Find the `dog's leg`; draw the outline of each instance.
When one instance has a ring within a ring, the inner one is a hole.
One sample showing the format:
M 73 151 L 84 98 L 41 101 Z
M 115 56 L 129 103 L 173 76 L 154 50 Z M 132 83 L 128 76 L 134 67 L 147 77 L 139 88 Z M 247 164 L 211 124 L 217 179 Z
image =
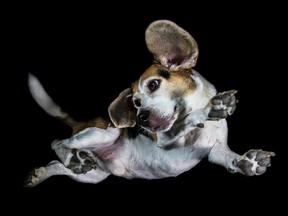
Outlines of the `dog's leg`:
M 232 173 L 236 173 L 238 172 L 244 175 L 248 176 L 259 175 L 263 174 L 270 165 L 271 157 L 275 155 L 275 152 L 263 151 L 259 149 L 253 149 L 248 151 L 241 156 L 238 154 L 230 150 L 230 149 L 227 145 L 227 138 L 221 140 L 221 139 L 217 140 L 214 146 L 211 150 L 208 156 L 209 161 L 222 166 Z
M 77 181 L 85 183 L 91 183 L 95 184 L 103 180 L 107 177 L 108 177 L 110 173 L 104 172 L 103 170 L 99 169 L 93 170 L 84 174 L 77 174 L 73 173 L 70 169 L 66 168 L 63 164 L 58 161 L 51 161 L 47 166 L 33 169 L 28 175 L 24 182 L 24 187 L 33 187 L 39 184 L 48 178 L 55 175 L 65 175 L 70 177 L 76 180 Z
M 237 101 L 235 96 L 236 90 L 230 90 L 232 91 L 227 91 L 219 93 L 211 99 L 205 108 L 199 109 L 192 112 L 184 119 L 180 121 L 175 123 L 171 130 L 165 133 L 161 133 L 157 134 L 158 141 L 157 146 L 163 148 L 167 146 L 172 144 L 180 138 L 184 136 L 196 128 L 202 128 L 205 126 L 204 121 L 211 120 L 216 121 L 227 117 L 232 114 L 235 110 Z
M 104 146 L 110 143 L 112 143 L 119 137 L 120 133 L 120 129 L 116 128 L 108 127 L 107 129 L 103 129 L 94 127 L 90 127 L 85 129 L 74 135 L 71 138 L 67 139 L 58 141 L 54 141 L 52 144 L 52 149 L 56 149 L 59 146 L 63 147 L 63 146 L 71 149 L 74 148 L 78 149 L 90 147 L 99 147 Z
M 119 137 L 120 133 L 120 129 L 116 128 L 112 128 L 108 127 L 107 129 L 102 129 L 94 127 L 90 127 L 85 129 L 74 135 L 71 138 L 62 140 L 56 140 L 52 142 L 51 147 L 56 153 L 62 162 L 67 168 L 71 169 L 73 173 L 78 174 L 84 174 L 91 170 L 95 169 L 97 167 L 97 163 L 95 159 L 95 155 L 93 155 L 89 149 L 93 148 L 95 150 L 100 149 L 114 143 L 117 138 Z
M 164 148 L 172 144 L 182 137 L 184 136 L 196 128 L 202 128 L 204 127 L 204 123 L 208 118 L 208 114 L 211 108 L 205 107 L 207 108 L 200 109 L 193 112 L 188 115 L 185 119 L 180 121 L 181 122 L 175 122 L 173 126 L 168 132 L 162 133 L 157 133 L 157 146 L 161 148 Z

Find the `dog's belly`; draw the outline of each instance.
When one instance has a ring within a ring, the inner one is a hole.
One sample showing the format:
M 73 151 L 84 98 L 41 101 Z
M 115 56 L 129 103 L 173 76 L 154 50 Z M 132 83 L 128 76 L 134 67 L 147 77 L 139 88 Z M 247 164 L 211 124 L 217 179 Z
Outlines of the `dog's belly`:
M 202 159 L 208 155 L 215 142 L 219 141 L 219 137 L 228 131 L 222 128 L 221 123 L 212 123 L 214 124 L 209 124 L 203 129 L 201 129 L 187 135 L 178 141 L 173 145 L 167 149 L 159 148 L 155 142 L 142 135 L 138 136 L 136 139 L 125 141 L 122 146 L 123 148 L 112 158 L 115 158 L 107 163 L 110 172 L 115 175 L 130 178 L 139 178 L 152 179 L 176 176 L 192 168 L 199 163 Z

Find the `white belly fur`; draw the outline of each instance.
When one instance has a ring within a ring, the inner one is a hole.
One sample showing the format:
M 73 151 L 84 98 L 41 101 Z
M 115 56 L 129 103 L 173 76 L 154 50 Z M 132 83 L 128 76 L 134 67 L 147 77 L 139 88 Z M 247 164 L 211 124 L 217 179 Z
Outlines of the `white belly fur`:
M 156 143 L 141 134 L 133 140 L 125 140 L 122 146 L 122 150 L 118 152 L 116 157 L 107 166 L 114 175 L 130 178 L 143 178 L 150 179 L 167 177 L 172 176 L 176 176 L 192 168 L 208 155 L 212 147 L 218 142 L 226 142 L 227 136 L 227 127 L 226 120 L 219 120 L 221 121 L 205 122 L 205 128 L 201 129 L 197 129 L 185 137 L 166 149 L 164 149 L 157 147 Z

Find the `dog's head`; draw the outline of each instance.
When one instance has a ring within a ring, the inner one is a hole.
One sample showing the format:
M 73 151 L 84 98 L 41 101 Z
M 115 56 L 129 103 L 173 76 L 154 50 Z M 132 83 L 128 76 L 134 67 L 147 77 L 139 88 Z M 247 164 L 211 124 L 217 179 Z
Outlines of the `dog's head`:
M 198 45 L 191 35 L 173 22 L 166 20 L 160 20 L 152 23 L 148 26 L 145 35 L 147 47 L 154 57 L 154 62 L 131 87 L 123 91 L 110 105 L 108 111 L 111 119 L 114 125 L 119 128 L 132 127 L 137 123 L 150 132 L 166 132 L 173 126 L 174 122 L 182 119 L 191 111 L 207 103 L 208 99 L 197 99 L 204 96 L 198 92 L 203 91 L 203 84 L 199 82 L 199 78 L 194 75 L 195 71 L 191 69 L 196 65 L 198 54 Z

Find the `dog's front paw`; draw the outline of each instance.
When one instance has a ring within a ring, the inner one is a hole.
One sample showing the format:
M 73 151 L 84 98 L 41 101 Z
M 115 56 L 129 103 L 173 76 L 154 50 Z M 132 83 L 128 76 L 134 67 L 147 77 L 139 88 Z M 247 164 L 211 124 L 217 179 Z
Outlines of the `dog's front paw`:
M 235 110 L 237 101 L 235 95 L 238 92 L 235 90 L 229 90 L 231 91 L 227 91 L 219 93 L 210 100 L 211 109 L 208 115 L 209 119 L 212 120 L 217 120 L 225 118 L 229 116 L 230 115 L 232 115 Z
M 263 174 L 270 165 L 272 156 L 276 156 L 274 152 L 265 151 L 254 149 L 247 151 L 244 155 L 243 155 L 233 160 L 233 165 L 239 168 L 244 174 L 248 176 L 259 175 Z

